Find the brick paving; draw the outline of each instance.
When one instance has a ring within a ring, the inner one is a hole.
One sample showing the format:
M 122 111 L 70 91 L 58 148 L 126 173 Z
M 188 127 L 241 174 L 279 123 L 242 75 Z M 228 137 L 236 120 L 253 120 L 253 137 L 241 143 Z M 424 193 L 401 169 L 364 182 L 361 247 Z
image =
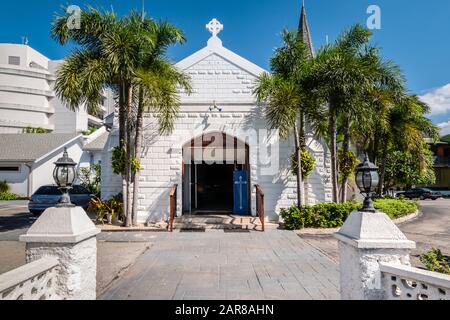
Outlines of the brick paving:
M 221 230 L 208 230 L 202 233 L 185 233 L 181 232 L 167 233 L 105 233 L 101 235 L 102 240 L 113 241 L 148 242 L 152 244 L 151 249 L 141 256 L 136 262 L 100 299 L 125 300 L 129 299 L 138 300 L 204 300 L 227 299 L 260 300 L 269 299 L 308 300 L 339 299 L 339 281 L 338 266 L 331 260 L 301 239 L 293 232 L 278 230 L 269 230 L 265 232 L 225 232 Z

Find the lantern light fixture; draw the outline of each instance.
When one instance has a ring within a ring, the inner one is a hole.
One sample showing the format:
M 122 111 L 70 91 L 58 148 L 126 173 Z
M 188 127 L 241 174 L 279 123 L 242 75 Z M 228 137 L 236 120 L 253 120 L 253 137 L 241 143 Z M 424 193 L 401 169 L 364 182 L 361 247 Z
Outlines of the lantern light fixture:
M 373 205 L 372 196 L 376 191 L 379 185 L 379 175 L 378 168 L 375 164 L 371 163 L 367 154 L 366 154 L 364 162 L 360 164 L 356 167 L 356 184 L 360 191 L 365 197 L 362 212 L 371 212 L 375 214 L 376 210 Z
M 62 197 L 59 201 L 58 207 L 71 207 L 75 206 L 71 203 L 69 192 L 72 187 L 75 181 L 77 176 L 75 166 L 76 168 L 77 163 L 75 163 L 73 159 L 69 158 L 67 148 L 64 149 L 63 157 L 59 159 L 55 163 L 55 168 L 53 172 L 53 177 L 58 187 L 62 193 Z

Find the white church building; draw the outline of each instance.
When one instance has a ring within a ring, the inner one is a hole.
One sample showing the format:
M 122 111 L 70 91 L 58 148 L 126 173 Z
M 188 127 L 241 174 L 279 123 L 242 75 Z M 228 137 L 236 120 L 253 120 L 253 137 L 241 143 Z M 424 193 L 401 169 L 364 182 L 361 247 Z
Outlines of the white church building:
M 255 82 L 260 75 L 267 71 L 224 47 L 218 35 L 224 29 L 218 20 L 214 19 L 206 26 L 212 35 L 204 47 L 175 65 L 191 77 L 193 92 L 189 95 L 181 91 L 181 108 L 172 133 L 166 136 L 159 135 L 157 114 L 147 114 L 145 121 L 144 145 L 139 192 L 138 223 L 152 223 L 169 219 L 169 194 L 174 185 L 178 185 L 178 196 L 177 215 L 209 213 L 221 213 L 256 216 L 256 196 L 255 185 L 259 185 L 265 194 L 266 220 L 278 221 L 280 210 L 297 203 L 296 180 L 290 169 L 290 160 L 294 150 L 294 141 L 279 140 L 278 133 L 270 130 L 264 114 L 264 105 L 258 104 L 253 93 Z M 316 161 L 316 168 L 307 181 L 306 196 L 309 204 L 332 201 L 331 171 L 330 158 L 325 142 L 317 140 L 309 133 L 307 144 Z M 111 164 L 112 150 L 120 143 L 117 119 L 103 153 L 102 198 L 108 199 L 122 191 L 121 178 L 112 173 Z M 306 16 L 303 9 L 301 25 L 302 34 L 310 39 Z

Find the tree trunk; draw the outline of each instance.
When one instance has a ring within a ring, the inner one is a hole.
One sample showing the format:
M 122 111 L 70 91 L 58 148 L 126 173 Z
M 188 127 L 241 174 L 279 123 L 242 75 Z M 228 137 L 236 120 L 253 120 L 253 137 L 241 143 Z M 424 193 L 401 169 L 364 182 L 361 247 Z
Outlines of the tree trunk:
M 384 193 L 384 187 L 386 174 L 387 154 L 387 147 L 388 149 L 387 143 L 387 139 L 384 139 L 382 143 L 382 161 L 380 169 L 380 177 L 379 188 L 378 193 L 380 197 L 382 197 Z
M 128 88 L 127 116 L 128 120 L 127 125 L 127 132 L 126 155 L 126 187 L 127 189 L 126 194 L 127 202 L 126 209 L 127 207 L 126 216 L 126 226 L 129 227 L 132 225 L 132 216 L 131 211 L 132 205 L 130 197 L 131 196 L 132 176 L 131 156 L 132 156 L 131 152 L 132 136 L 132 126 L 131 128 L 132 120 L 132 114 L 133 92 L 133 88 L 131 83 Z
M 127 86 L 124 81 L 121 86 L 122 103 L 123 103 L 122 113 L 123 123 L 121 124 L 122 128 L 121 134 L 123 135 L 121 142 L 121 148 L 126 155 L 128 136 L 127 132 L 128 120 L 128 116 L 127 109 L 126 105 L 128 100 L 128 91 Z M 127 181 L 126 168 L 125 171 L 122 175 L 122 187 L 123 209 L 123 225 L 126 226 L 128 204 L 127 203 L 128 198 L 127 195 Z
M 304 112 L 300 112 L 300 130 L 299 135 L 300 133 L 299 142 L 299 146 L 302 153 L 306 148 L 306 139 L 305 120 L 305 116 Z M 307 187 L 306 182 L 307 178 L 302 176 L 301 186 L 302 190 L 302 204 L 304 205 L 308 205 L 308 198 Z M 300 172 L 302 171 L 303 163 L 302 164 L 300 168 Z
M 297 158 L 296 174 L 297 184 L 297 207 L 300 208 L 303 206 L 303 194 L 302 189 L 303 185 L 302 178 L 302 169 L 301 171 L 302 166 L 301 162 L 302 156 L 302 151 L 300 145 L 299 135 L 298 132 L 297 127 L 298 126 L 294 125 L 295 145 L 296 154 Z
M 138 115 L 137 113 L 136 130 L 135 144 L 136 152 L 136 159 L 141 162 L 142 152 L 142 136 L 143 126 L 144 104 L 144 92 L 141 86 L 139 89 Z M 134 177 L 133 201 L 132 216 L 133 225 L 137 227 L 138 199 L 139 187 L 140 171 L 137 171 Z
M 124 94 L 124 85 L 120 83 L 119 88 L 119 139 L 120 147 L 123 148 L 125 140 L 126 122 L 125 116 L 126 112 L 126 98 Z
M 304 150 L 306 149 L 306 139 L 305 120 L 305 116 L 304 112 L 301 112 L 300 115 L 300 128 L 299 132 L 300 136 L 299 140 L 301 149 Z
M 337 203 L 339 202 L 338 195 L 338 187 L 337 164 L 337 119 L 336 115 L 335 110 L 332 103 L 330 103 L 329 118 L 329 129 L 330 143 L 331 161 L 332 183 L 332 194 L 333 202 Z
M 371 161 L 375 164 L 377 165 L 378 163 L 378 151 L 380 144 L 380 137 L 381 135 L 380 130 L 377 129 L 375 132 L 374 141 L 373 145 L 372 156 L 370 160 Z
M 345 156 L 349 153 L 350 145 L 350 123 L 349 118 L 345 119 L 344 128 L 343 152 Z M 342 178 L 342 182 L 341 186 L 342 194 L 341 202 L 344 203 L 347 201 L 348 183 L 348 177 L 344 176 Z

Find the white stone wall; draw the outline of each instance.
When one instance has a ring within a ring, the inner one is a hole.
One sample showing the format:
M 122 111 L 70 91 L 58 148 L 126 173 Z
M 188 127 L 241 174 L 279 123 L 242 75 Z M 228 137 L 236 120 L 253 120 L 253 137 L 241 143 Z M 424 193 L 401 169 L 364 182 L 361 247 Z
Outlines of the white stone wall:
M 385 300 L 450 300 L 450 276 L 448 275 L 412 267 L 407 265 L 392 263 L 380 263 L 381 274 L 381 281 Z
M 148 115 L 145 121 L 145 130 L 144 139 L 145 149 L 142 166 L 139 194 L 139 222 L 155 222 L 167 218 L 169 210 L 169 193 L 174 184 L 179 184 L 178 201 L 178 214 L 182 209 L 182 154 L 183 146 L 203 134 L 220 133 L 243 140 L 243 132 L 252 130 L 262 143 L 253 140 L 248 142 L 250 154 L 250 173 L 251 185 L 260 184 L 265 194 L 267 218 L 271 220 L 278 220 L 279 211 L 296 203 L 296 180 L 290 171 L 290 159 L 294 149 L 293 141 L 280 141 L 278 163 L 270 174 L 264 174 L 266 160 L 260 147 L 267 149 L 269 156 L 273 152 L 271 148 L 267 148 L 278 141 L 278 134 L 268 139 L 268 133 L 259 138 L 260 130 L 269 130 L 264 115 L 263 108 L 256 105 L 253 89 L 257 78 L 266 71 L 223 47 L 220 39 L 213 37 L 208 42 L 207 46 L 175 65 L 191 77 L 193 91 L 190 96 L 181 90 L 181 110 L 173 132 L 170 136 L 159 136 L 158 131 L 158 119 L 153 115 Z M 330 162 L 326 146 L 310 137 L 307 146 L 317 159 L 316 168 L 307 181 L 308 202 L 312 204 L 331 201 Z M 122 191 L 120 178 L 113 175 L 110 167 L 111 151 L 118 143 L 118 128 L 111 135 L 103 156 L 102 197 L 106 199 Z M 252 187 L 252 213 L 255 214 L 255 191 Z M 215 105 L 223 110 L 220 112 L 208 110 Z
M 155 222 L 168 218 L 169 206 L 169 193 L 174 184 L 179 184 L 178 201 L 178 215 L 182 212 L 182 154 L 183 146 L 203 134 L 220 132 L 242 140 L 243 132 L 252 130 L 258 138 L 261 130 L 268 130 L 263 108 L 256 105 L 253 90 L 256 79 L 264 70 L 223 47 L 219 38 L 212 38 L 206 47 L 175 65 L 191 77 L 193 91 L 191 95 L 181 92 L 181 110 L 173 132 L 170 136 L 159 136 L 158 131 L 158 120 L 155 115 L 147 115 L 145 122 L 144 144 L 145 148 L 142 166 L 139 194 L 139 222 Z M 257 141 L 249 141 L 252 194 L 252 214 L 256 211 L 254 184 L 260 184 L 265 194 L 267 219 L 279 221 L 279 210 L 288 207 L 296 203 L 296 180 L 290 171 L 290 159 L 294 149 L 293 141 L 279 141 L 279 162 L 275 171 L 267 175 L 263 173 L 266 161 L 262 157 L 260 146 L 268 150 L 269 156 L 272 151 L 268 146 L 277 141 L 277 134 L 274 141 L 267 137 L 267 131 L 264 136 L 259 138 L 262 144 Z M 326 146 L 310 137 L 307 148 L 315 155 L 317 161 L 315 170 L 307 181 L 308 202 L 312 204 L 331 201 L 330 162 Z M 122 191 L 120 178 L 112 174 L 110 163 L 112 149 L 119 144 L 117 127 L 111 135 L 103 156 L 102 197 L 106 199 Z M 208 110 L 215 104 L 222 112 Z
M 159 136 L 158 131 L 158 125 L 156 115 L 148 115 L 145 120 L 144 149 L 144 156 L 142 162 L 139 196 L 139 222 L 156 222 L 168 218 L 169 206 L 169 194 L 171 187 L 175 184 L 179 184 L 178 213 L 181 214 L 182 202 L 182 147 L 202 133 L 223 132 L 230 136 L 241 137 L 243 129 L 266 129 L 266 123 L 258 107 L 245 112 L 227 112 L 225 107 L 222 113 L 197 112 L 189 111 L 181 112 L 175 125 L 175 129 L 170 136 Z M 290 158 L 294 149 L 293 143 L 286 141 L 280 141 L 279 150 L 279 169 L 271 175 L 263 175 L 261 171 L 265 166 L 259 162 L 259 143 L 250 143 L 251 185 L 260 184 L 265 193 L 266 209 L 268 219 L 277 221 L 280 209 L 288 207 L 296 203 L 296 179 L 290 172 Z M 309 138 L 310 151 L 316 155 L 316 168 L 308 180 L 308 202 L 312 204 L 331 201 L 331 187 L 329 183 L 329 158 L 323 149 L 323 145 Z M 102 197 L 107 199 L 122 191 L 120 177 L 111 174 L 110 161 L 111 153 L 105 152 L 103 160 L 103 180 Z M 112 133 L 107 147 L 111 152 L 113 147 L 118 144 L 118 132 Z M 255 214 L 255 191 L 252 187 L 252 213 Z M 206 109 L 198 105 L 197 109 Z M 271 150 L 266 148 L 270 155 Z
M 374 300 L 383 300 L 385 296 L 384 289 L 381 282 L 380 262 L 387 263 L 394 263 L 400 265 L 410 265 L 410 261 L 409 252 L 401 249 L 390 249 L 378 250 L 379 252 L 372 248 L 355 250 L 355 248 L 343 242 L 339 242 L 340 261 L 340 266 L 341 270 L 340 275 L 341 298 L 345 300 L 363 300 L 367 299 Z
M 217 54 L 213 53 L 194 65 L 185 70 L 192 80 L 193 91 L 191 95 L 182 94 L 183 103 L 191 103 L 206 102 L 212 104 L 214 100 L 220 103 L 228 102 L 236 104 L 241 101 L 253 103 L 254 99 L 252 92 L 253 87 L 256 79 L 256 75 L 247 72 L 238 66 L 226 60 Z
M 47 258 L 40 259 L 0 275 L 0 300 L 8 300 L 12 301 L 23 300 L 58 300 L 61 298 L 57 295 L 58 287 L 58 281 L 59 263 L 58 259 L 46 257 Z
M 64 299 L 85 300 L 96 300 L 96 294 L 97 257 L 97 239 L 94 237 L 75 244 L 28 243 L 26 246 L 26 259 L 28 263 L 46 257 L 53 257 L 57 256 L 59 261 L 60 271 L 57 276 L 59 284 L 56 294 Z

